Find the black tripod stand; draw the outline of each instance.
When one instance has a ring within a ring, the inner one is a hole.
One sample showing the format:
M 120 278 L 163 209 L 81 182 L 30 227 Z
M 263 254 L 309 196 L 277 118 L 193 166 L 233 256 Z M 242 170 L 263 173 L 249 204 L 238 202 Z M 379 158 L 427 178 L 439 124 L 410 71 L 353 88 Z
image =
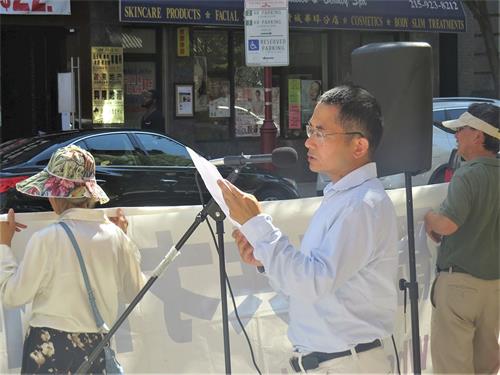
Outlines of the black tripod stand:
M 164 258 L 156 268 L 147 282 L 137 295 L 113 325 L 107 334 L 103 339 L 94 349 L 86 361 L 81 364 L 75 373 L 88 373 L 92 364 L 100 354 L 116 332 L 154 283 L 163 273 L 170 263 L 180 254 L 179 251 L 199 225 L 209 216 L 216 222 L 216 228 L 218 239 L 219 267 L 223 325 L 224 350 L 225 358 L 225 373 L 230 375 L 231 371 L 227 301 L 226 280 L 224 246 L 224 228 L 223 221 L 226 216 L 214 199 L 211 199 L 207 205 L 197 214 L 193 223 L 177 243 L 177 244 L 170 248 Z M 226 179 L 232 182 L 238 177 L 239 170 L 234 170 Z
M 414 231 L 413 208 L 412 185 L 411 174 L 405 171 L 406 202 L 407 218 L 408 249 L 409 251 L 409 263 L 410 279 L 409 283 L 406 279 L 399 279 L 399 287 L 405 294 L 405 305 L 407 289 L 409 292 L 410 300 L 412 336 L 413 370 L 414 374 L 421 374 L 420 343 L 419 325 L 418 304 L 418 285 L 416 277 L 416 268 L 415 245 Z
M 225 374 L 231 374 L 230 346 L 229 337 L 228 314 L 227 300 L 226 279 L 225 261 L 224 242 L 224 223 L 225 215 L 216 203 L 213 210 L 209 214 L 216 223 L 216 227 L 219 261 L 219 273 L 221 296 L 223 327 L 224 350 L 225 364 Z

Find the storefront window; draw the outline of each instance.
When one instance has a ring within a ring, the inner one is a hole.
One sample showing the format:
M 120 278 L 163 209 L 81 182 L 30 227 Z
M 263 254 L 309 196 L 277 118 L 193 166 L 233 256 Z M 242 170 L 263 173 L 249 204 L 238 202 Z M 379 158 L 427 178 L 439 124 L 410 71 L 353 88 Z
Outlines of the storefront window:
M 304 133 L 305 126 L 311 117 L 319 97 L 323 91 L 324 80 L 323 79 L 322 62 L 326 53 L 321 46 L 321 33 L 313 33 L 295 32 L 290 34 L 290 65 L 288 70 L 287 83 L 287 103 L 288 107 L 285 116 L 286 122 L 286 131 L 287 135 L 296 136 L 302 136 Z
M 138 29 L 124 28 L 121 35 L 122 37 L 122 45 L 124 49 L 124 53 L 131 53 L 154 54 L 156 51 L 156 31 L 153 29 Z
M 142 93 L 147 90 L 154 89 L 156 81 L 155 66 L 155 62 L 128 62 L 126 61 L 124 65 L 125 91 L 125 121 L 126 127 L 136 128 L 140 128 L 140 120 L 145 110 L 142 106 L 143 100 Z
M 230 112 L 230 84 L 228 66 L 228 32 L 224 31 L 204 30 L 193 30 L 193 70 L 195 125 L 195 137 L 197 141 L 229 139 Z
M 143 101 L 142 92 L 153 89 L 158 90 L 158 68 L 157 39 L 156 41 L 157 32 L 155 29 L 123 28 L 121 33 L 122 43 L 124 54 L 124 86 L 125 94 L 124 98 L 125 114 L 125 126 L 132 128 L 140 128 L 141 124 L 141 118 L 146 109 L 142 107 Z

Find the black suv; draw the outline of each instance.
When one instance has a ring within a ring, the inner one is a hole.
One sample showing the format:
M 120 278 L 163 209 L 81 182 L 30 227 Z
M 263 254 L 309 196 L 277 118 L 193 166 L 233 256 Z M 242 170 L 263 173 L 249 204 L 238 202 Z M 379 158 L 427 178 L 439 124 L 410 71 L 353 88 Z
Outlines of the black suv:
M 195 179 L 196 169 L 184 145 L 164 135 L 135 129 L 93 129 L 68 131 L 39 136 L 8 141 L 0 145 L 1 170 L 0 175 L 0 209 L 3 214 L 9 207 L 19 212 L 46 211 L 51 210 L 47 199 L 29 197 L 14 190 L 16 183 L 44 169 L 54 151 L 61 147 L 73 144 L 89 151 L 94 156 L 96 163 L 96 178 L 99 184 L 109 196 L 110 201 L 102 207 L 199 205 L 201 202 Z M 252 167 L 244 167 L 235 183 L 240 189 L 253 194 L 260 200 L 278 200 L 298 198 L 299 196 L 295 182 Z M 200 176 L 199 177 L 205 203 L 210 197 Z M 218 167 L 224 177 L 230 173 L 231 169 L 226 167 Z

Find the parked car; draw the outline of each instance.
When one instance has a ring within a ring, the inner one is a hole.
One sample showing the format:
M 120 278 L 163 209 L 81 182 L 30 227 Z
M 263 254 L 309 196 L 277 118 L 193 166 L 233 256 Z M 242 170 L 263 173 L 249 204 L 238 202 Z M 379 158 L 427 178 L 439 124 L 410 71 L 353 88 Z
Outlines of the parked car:
M 0 145 L 0 158 L 2 167 L 0 173 L 0 211 L 4 212 L 10 207 L 20 212 L 51 210 L 47 200 L 23 195 L 15 190 L 16 183 L 42 170 L 47 164 L 53 152 L 58 148 L 72 144 L 82 147 L 92 153 L 96 162 L 96 178 L 111 200 L 103 207 L 132 206 L 161 206 L 194 205 L 200 204 L 200 198 L 195 179 L 195 167 L 184 145 L 164 135 L 140 130 L 108 129 L 92 130 L 78 130 L 62 132 L 5 142 Z M 277 200 L 299 198 L 295 182 L 249 166 L 242 169 L 236 183 L 242 190 L 252 193 L 260 200 Z M 206 203 L 210 197 L 200 176 L 199 180 L 204 191 L 204 199 Z M 228 167 L 219 167 L 221 174 L 226 177 L 232 169 Z
M 458 118 L 462 113 L 466 112 L 470 104 L 475 103 L 490 103 L 500 107 L 500 100 L 484 98 L 468 97 L 441 97 L 433 99 L 433 139 L 431 168 L 427 171 L 412 177 L 412 186 L 417 186 L 447 182 L 450 180 L 454 170 L 459 166 L 460 160 L 456 153 L 456 143 L 454 132 L 442 125 L 442 121 L 452 120 Z M 403 173 L 394 175 L 382 177 L 381 180 L 386 189 L 393 189 L 405 187 L 405 178 Z M 317 177 L 316 190 L 318 195 L 322 195 L 325 187 L 330 181 L 329 177 L 323 174 L 319 173 Z

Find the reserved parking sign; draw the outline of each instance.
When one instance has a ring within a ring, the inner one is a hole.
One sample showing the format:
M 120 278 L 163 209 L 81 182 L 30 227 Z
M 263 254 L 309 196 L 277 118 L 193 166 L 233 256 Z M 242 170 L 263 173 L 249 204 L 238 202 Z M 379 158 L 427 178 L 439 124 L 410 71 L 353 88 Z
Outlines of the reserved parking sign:
M 245 0 L 244 20 L 245 30 L 245 57 L 247 66 L 285 66 L 289 65 L 289 29 L 288 6 L 288 0 Z

